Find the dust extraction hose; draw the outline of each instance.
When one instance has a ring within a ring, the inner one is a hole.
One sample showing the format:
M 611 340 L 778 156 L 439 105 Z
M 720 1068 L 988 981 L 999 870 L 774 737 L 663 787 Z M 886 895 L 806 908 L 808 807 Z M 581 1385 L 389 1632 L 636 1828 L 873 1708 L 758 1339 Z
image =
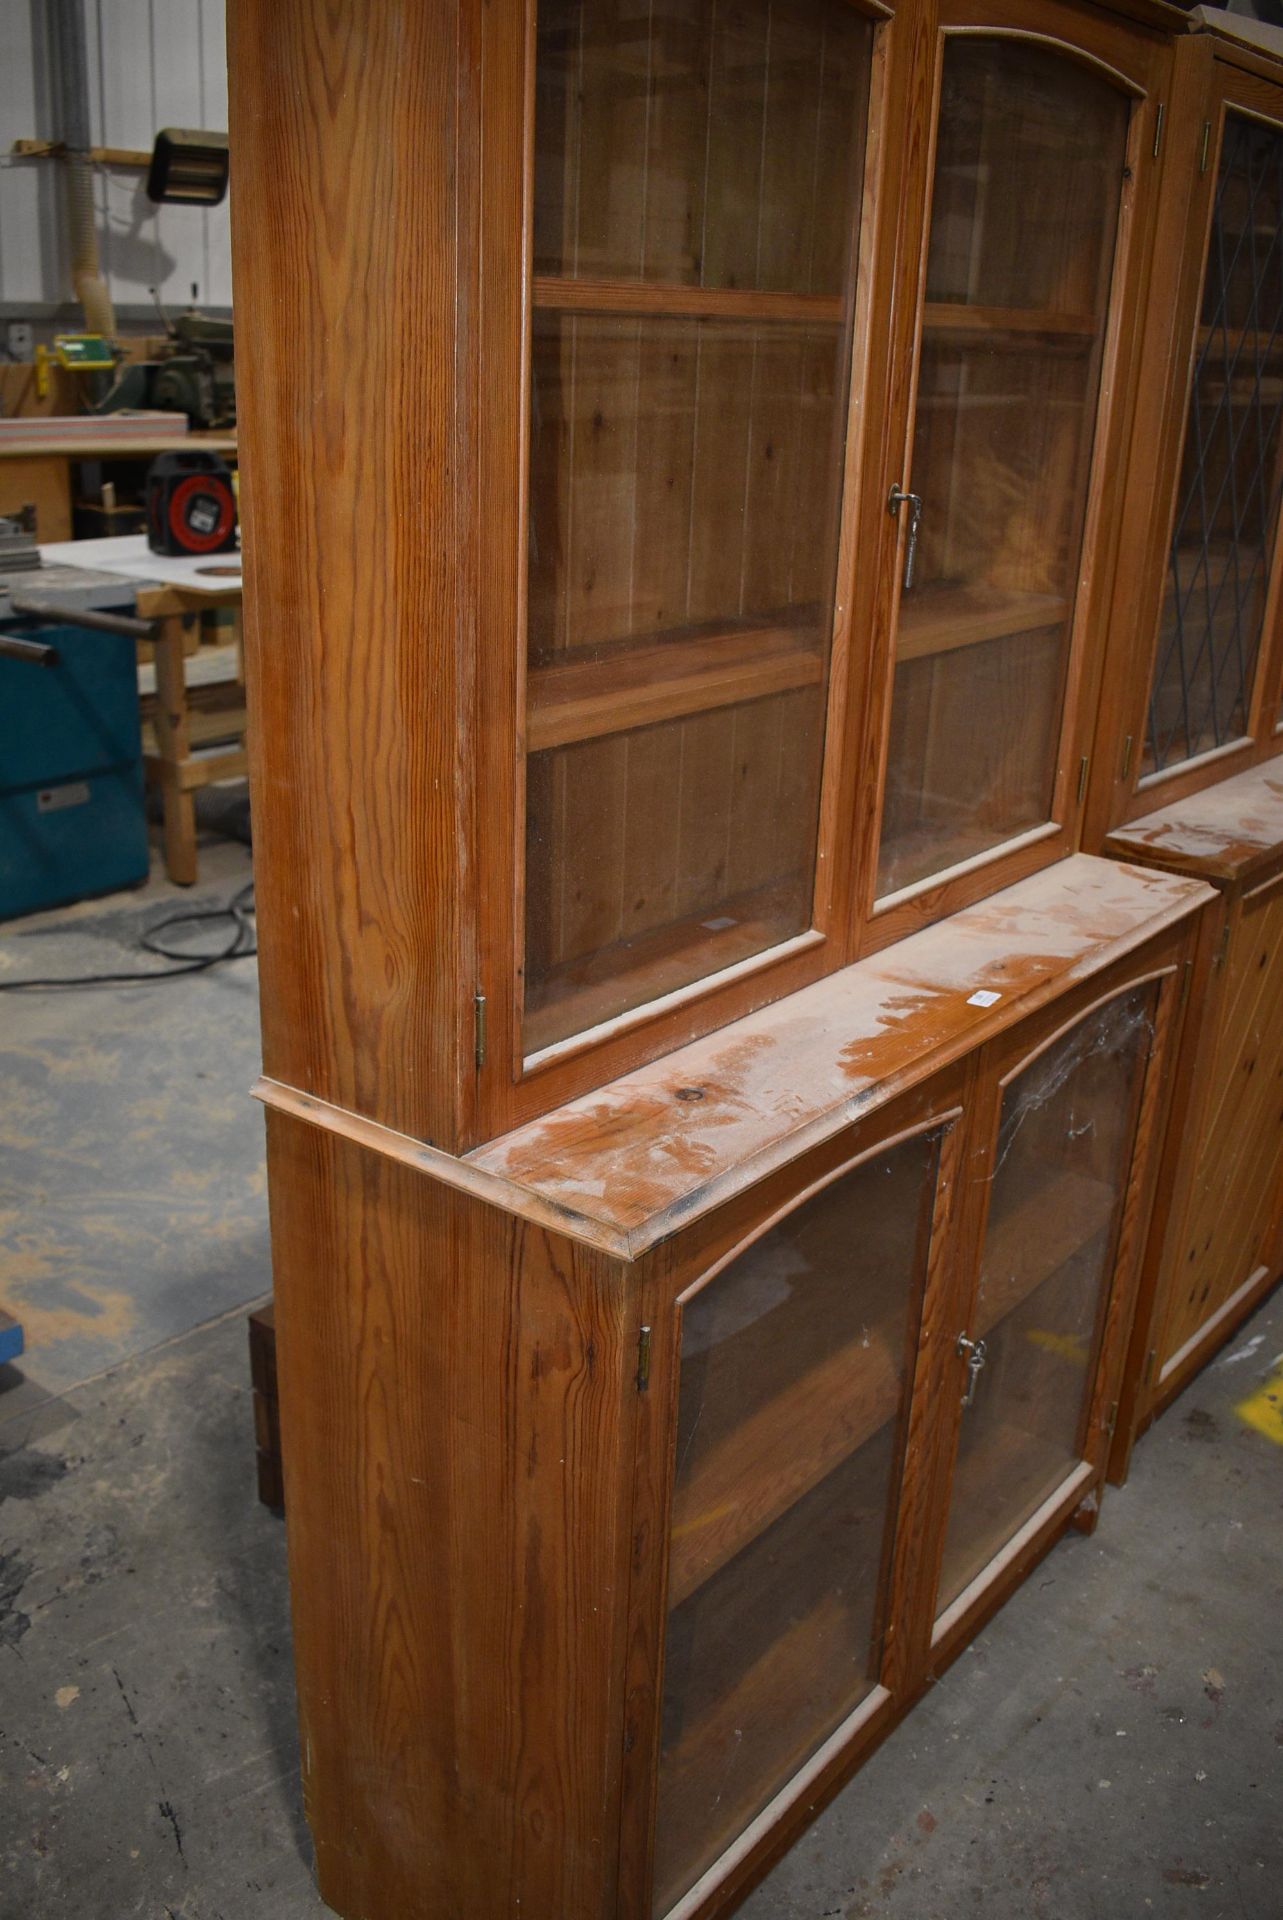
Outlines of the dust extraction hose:
M 89 91 L 84 14 L 81 0 L 52 0 L 59 60 L 62 118 L 61 136 L 64 142 L 72 285 L 84 311 L 87 329 L 111 339 L 115 333 L 115 319 L 112 301 L 100 266 L 93 194 L 93 172 L 90 158 Z

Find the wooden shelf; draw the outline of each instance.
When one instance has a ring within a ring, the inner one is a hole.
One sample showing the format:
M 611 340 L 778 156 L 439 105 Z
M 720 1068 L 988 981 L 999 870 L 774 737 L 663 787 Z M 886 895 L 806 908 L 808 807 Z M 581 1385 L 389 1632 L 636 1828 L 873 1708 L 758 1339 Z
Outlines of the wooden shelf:
M 752 1665 L 737 1684 L 663 1758 L 660 1772 L 656 1874 L 657 1912 L 667 1912 L 694 1877 L 689 1869 L 678 1878 L 664 1875 L 667 1860 L 698 1861 L 700 1872 L 760 1810 L 764 1797 L 757 1775 L 751 1774 L 718 1799 L 720 1839 L 710 1846 L 706 1801 L 708 1778 L 726 1774 L 727 1760 L 741 1744 L 741 1730 L 757 1727 L 764 1712 L 778 1719 L 782 1706 L 815 1691 L 818 1649 L 840 1645 L 846 1618 L 837 1595 L 826 1595 L 802 1617 L 791 1622 L 771 1645 L 767 1655 Z M 802 1724 L 787 1751 L 777 1760 L 778 1786 L 783 1786 L 819 1745 L 812 1729 Z M 851 1699 L 846 1712 L 852 1712 L 860 1701 Z M 876 1682 L 869 1680 L 864 1692 L 872 1692 Z
M 1271 358 L 1275 355 L 1283 357 L 1283 331 L 1276 331 L 1252 328 L 1200 325 L 1197 331 L 1197 341 L 1200 348 L 1215 340 L 1227 339 L 1232 351 L 1237 351 L 1246 346 L 1252 349 L 1270 350 Z
M 965 1546 L 950 1529 L 937 1601 L 937 1618 L 959 1598 L 1034 1513 L 1068 1481 L 1080 1464 L 1051 1443 L 1019 1426 L 1004 1422 L 993 1425 L 968 1451 L 959 1454 L 952 1492 L 953 1505 L 966 1516 Z
M 838 327 L 844 312 L 843 296 L 778 290 L 729 287 L 704 287 L 681 283 L 536 275 L 531 285 L 535 311 L 721 319 L 751 321 L 790 321 Z
M 1058 595 L 968 587 L 929 587 L 906 594 L 901 603 L 897 644 L 897 662 L 932 656 L 1011 635 L 1027 633 L 1062 623 L 1070 612 L 1070 601 Z
M 898 1362 L 874 1334 L 867 1348 L 844 1345 L 728 1431 L 674 1496 L 668 1602 L 674 1608 L 898 1413 L 902 1391 Z
M 978 1330 L 972 1337 L 985 1337 L 1044 1283 L 1109 1229 L 1113 1219 L 1117 1194 L 1109 1184 L 1084 1174 L 1066 1171 L 1036 1190 L 994 1226 L 987 1239 L 984 1258 L 984 1281 L 976 1316 Z
M 619 942 L 552 970 L 527 995 L 524 1020 L 524 1051 L 529 1056 L 569 1035 L 578 1034 L 606 1019 L 760 953 L 803 930 L 810 924 L 809 904 L 804 912 L 799 903 L 800 883 L 794 878 L 713 904 L 699 916 L 693 915 L 627 942 Z M 621 991 L 624 977 L 630 985 Z
M 825 670 L 824 647 L 813 629 L 781 625 L 687 637 L 673 637 L 651 644 L 622 648 L 604 660 L 569 662 L 535 669 L 529 676 L 527 698 L 527 750 L 534 753 L 822 683 Z
M 964 303 L 928 301 L 923 306 L 923 325 L 926 332 L 977 335 L 1003 334 L 1026 337 L 1031 346 L 1050 340 L 1088 344 L 1100 333 L 1100 324 L 1095 316 L 1047 309 L 985 306 Z
M 834 1481 L 784 1516 L 765 1542 L 669 1618 L 655 1863 L 658 1910 L 663 1912 L 830 1734 L 873 1690 L 881 1558 L 885 1534 L 888 1461 L 876 1446 L 877 1462 L 852 1459 Z

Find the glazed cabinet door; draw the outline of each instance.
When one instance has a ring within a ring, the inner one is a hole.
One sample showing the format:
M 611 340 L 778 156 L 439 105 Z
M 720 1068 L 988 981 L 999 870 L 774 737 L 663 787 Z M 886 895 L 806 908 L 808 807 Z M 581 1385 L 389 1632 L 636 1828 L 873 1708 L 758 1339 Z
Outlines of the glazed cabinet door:
M 1237 770 L 1276 748 L 1283 651 L 1279 633 L 1280 505 L 1283 500 L 1283 88 L 1211 56 L 1209 45 L 1194 39 L 1178 49 L 1179 118 L 1164 185 L 1165 204 L 1145 351 L 1147 389 L 1139 409 L 1124 512 L 1123 553 L 1111 626 L 1110 675 L 1102 705 L 1089 837 Z
M 977 1160 L 986 1217 L 973 1299 L 957 1338 L 958 1376 L 965 1383 L 937 1591 L 936 1646 L 971 1609 L 1025 1530 L 1086 1488 L 1102 1462 L 1104 1432 L 1092 1426 L 1106 1356 L 1112 1374 L 1127 1327 L 1120 1321 L 1121 1297 L 1111 1305 L 1116 1276 L 1131 1259 L 1134 1233 L 1129 1232 L 1125 1264 L 1120 1243 L 1128 1208 L 1144 1179 L 1159 1074 L 1149 1072 L 1164 993 L 1162 980 L 1150 977 L 1105 999 L 1002 1067 L 989 1144 Z
M 874 945 L 1035 865 L 1062 851 L 1076 814 L 1086 691 L 1086 631 L 1100 553 L 1114 538 L 1108 504 L 1109 458 L 1126 414 L 1125 352 L 1144 236 L 1138 227 L 1155 189 L 1151 149 L 1167 50 L 1142 32 L 1065 7 L 1039 7 L 1036 32 L 1025 9 L 955 4 L 943 6 L 935 60 L 937 101 L 920 271 L 915 384 L 902 468 L 885 502 L 900 531 L 893 553 L 893 666 L 883 691 L 883 795 L 868 898 Z
M 892 1591 L 892 1555 L 929 1251 L 948 1195 L 937 1173 L 952 1123 L 938 1121 L 846 1165 L 694 1282 L 679 1303 L 677 1408 L 673 1441 L 653 1852 L 653 1915 L 695 1912 L 726 1856 L 754 1821 L 820 1753 L 887 1698 L 879 1680 Z
M 535 8 L 525 495 L 524 839 L 517 1066 L 537 1067 L 625 1030 L 754 962 L 822 944 L 828 910 L 817 881 L 842 500 L 877 24 L 854 0 L 737 0 L 736 6 L 635 6 L 627 0 L 538 0 Z

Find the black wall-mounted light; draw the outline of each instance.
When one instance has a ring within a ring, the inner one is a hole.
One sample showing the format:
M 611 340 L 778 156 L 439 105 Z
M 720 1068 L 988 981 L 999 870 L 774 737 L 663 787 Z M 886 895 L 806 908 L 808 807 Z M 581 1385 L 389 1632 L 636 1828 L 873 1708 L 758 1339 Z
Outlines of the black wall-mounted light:
M 229 150 L 227 133 L 171 128 L 162 130 L 156 136 L 146 183 L 147 196 L 154 202 L 212 206 L 221 203 L 227 192 L 229 172 Z

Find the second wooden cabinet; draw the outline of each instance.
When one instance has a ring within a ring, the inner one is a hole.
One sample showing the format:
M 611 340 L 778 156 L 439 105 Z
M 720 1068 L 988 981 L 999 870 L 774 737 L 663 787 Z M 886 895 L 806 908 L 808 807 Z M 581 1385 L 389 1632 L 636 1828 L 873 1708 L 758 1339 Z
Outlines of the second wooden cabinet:
M 469 1920 L 522 1911 L 563 1920 L 692 1920 L 727 1910 L 1069 1523 L 1091 1524 L 1106 1464 L 1189 950 L 1206 887 L 1079 857 L 457 1160 L 267 1081 L 291 1560 L 306 1786 L 323 1896 L 342 1914 Z

